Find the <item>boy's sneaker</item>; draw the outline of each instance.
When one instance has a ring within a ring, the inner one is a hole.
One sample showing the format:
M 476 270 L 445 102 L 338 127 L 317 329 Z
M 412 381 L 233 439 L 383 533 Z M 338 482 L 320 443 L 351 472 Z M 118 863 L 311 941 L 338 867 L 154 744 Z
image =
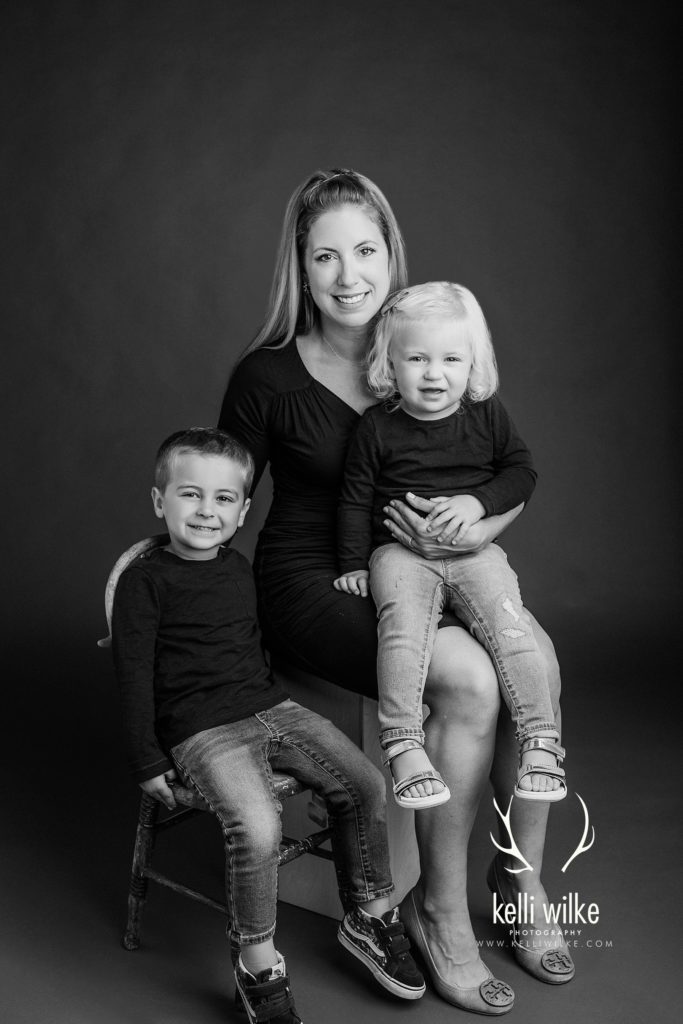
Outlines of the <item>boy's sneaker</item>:
M 381 918 L 370 916 L 357 906 L 343 918 L 338 930 L 338 938 L 341 944 L 367 967 L 382 986 L 395 995 L 405 999 L 419 999 L 425 992 L 425 982 L 410 953 L 410 943 L 400 919 L 398 907 L 385 913 Z
M 241 997 L 250 1024 L 269 1022 L 273 1024 L 304 1024 L 297 1013 L 290 987 L 284 959 L 278 954 L 278 963 L 273 967 L 261 972 L 255 977 L 245 968 L 240 957 L 235 967 L 235 976 L 237 991 Z

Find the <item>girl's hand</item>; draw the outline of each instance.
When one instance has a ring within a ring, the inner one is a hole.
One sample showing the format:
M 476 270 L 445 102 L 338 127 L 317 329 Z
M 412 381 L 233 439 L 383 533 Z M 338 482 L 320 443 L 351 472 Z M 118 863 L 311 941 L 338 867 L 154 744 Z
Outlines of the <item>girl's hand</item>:
M 346 573 L 334 580 L 334 584 L 335 589 L 348 594 L 364 597 L 368 597 L 369 591 L 368 581 L 369 575 L 368 570 L 358 570 Z
M 163 774 L 140 783 L 140 787 L 145 793 L 164 805 L 170 810 L 175 809 L 176 803 L 174 795 L 168 783 L 173 782 L 177 777 L 177 773 L 173 768 Z
M 426 516 L 426 530 L 434 536 L 438 543 L 456 545 L 463 539 L 472 525 L 482 519 L 485 515 L 485 508 L 479 499 L 472 495 L 463 494 L 449 497 L 438 497 L 431 500 L 434 509 Z

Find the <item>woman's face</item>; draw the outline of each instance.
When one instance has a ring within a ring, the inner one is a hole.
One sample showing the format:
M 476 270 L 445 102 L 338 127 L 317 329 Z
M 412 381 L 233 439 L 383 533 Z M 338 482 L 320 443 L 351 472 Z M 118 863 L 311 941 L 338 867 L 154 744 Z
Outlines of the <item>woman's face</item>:
M 342 327 L 358 328 L 367 325 L 381 307 L 389 291 L 390 283 L 389 253 L 381 231 L 362 206 L 347 204 L 323 214 L 311 225 L 304 254 L 304 273 L 308 281 L 311 296 L 320 312 L 324 330 L 326 322 Z

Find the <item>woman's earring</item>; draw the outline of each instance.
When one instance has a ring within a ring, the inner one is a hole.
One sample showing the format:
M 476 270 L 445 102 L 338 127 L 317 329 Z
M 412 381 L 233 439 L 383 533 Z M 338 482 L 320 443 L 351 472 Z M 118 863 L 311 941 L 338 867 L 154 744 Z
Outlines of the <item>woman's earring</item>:
M 309 286 L 308 281 L 304 279 L 303 284 L 303 291 L 306 295 L 309 291 Z

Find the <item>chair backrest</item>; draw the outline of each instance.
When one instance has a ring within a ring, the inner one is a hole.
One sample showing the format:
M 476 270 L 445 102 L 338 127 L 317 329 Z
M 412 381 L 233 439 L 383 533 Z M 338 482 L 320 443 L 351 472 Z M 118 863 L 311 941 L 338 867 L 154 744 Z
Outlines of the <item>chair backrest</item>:
M 157 547 L 164 546 L 169 543 L 169 535 L 165 533 L 152 536 L 139 541 L 123 552 L 114 565 L 109 575 L 105 589 L 105 612 L 109 635 L 97 642 L 99 647 L 107 647 L 111 646 L 112 613 L 114 597 L 118 580 L 127 567 L 142 553 Z

